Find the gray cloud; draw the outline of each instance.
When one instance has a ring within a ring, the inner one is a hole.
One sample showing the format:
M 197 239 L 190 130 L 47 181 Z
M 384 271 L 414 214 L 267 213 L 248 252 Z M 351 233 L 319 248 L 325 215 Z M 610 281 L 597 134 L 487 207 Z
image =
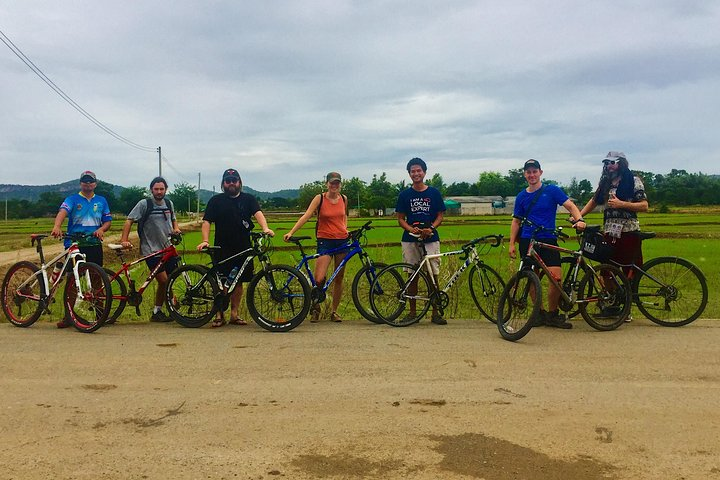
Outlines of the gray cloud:
M 661 172 L 676 168 L 717 174 L 718 84 L 719 5 L 711 1 L 611 1 L 588 5 L 572 1 L 508 2 L 471 1 L 433 2 L 374 1 L 164 2 L 73 1 L 54 4 L 32 0 L 4 2 L 0 9 L 3 31 L 55 82 L 89 112 L 122 135 L 145 146 L 161 145 L 169 163 L 164 170 L 171 183 L 196 180 L 201 171 L 204 186 L 214 185 L 223 169 L 230 165 L 243 171 L 246 184 L 261 190 L 293 188 L 335 170 L 367 180 L 384 170 L 394 182 L 407 178 L 403 166 L 409 157 L 420 155 L 447 181 L 474 181 L 482 170 L 506 172 L 531 156 L 542 160 L 546 176 L 567 182 L 572 176 L 596 180 L 599 159 L 610 149 L 626 150 L 633 168 Z M 86 168 L 94 168 L 103 179 L 123 185 L 144 185 L 157 171 L 157 155 L 132 149 L 103 133 L 66 104 L 26 68 L 9 50 L 2 45 L 0 91 L 4 114 L 0 119 L 1 183 L 53 183 L 70 179 Z

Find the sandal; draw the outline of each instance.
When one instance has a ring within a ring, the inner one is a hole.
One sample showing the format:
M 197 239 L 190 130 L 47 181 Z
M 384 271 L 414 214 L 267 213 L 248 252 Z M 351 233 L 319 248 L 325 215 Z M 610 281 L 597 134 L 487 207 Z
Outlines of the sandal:
M 226 321 L 223 319 L 217 319 L 213 321 L 211 325 L 211 328 L 217 328 L 222 327 L 226 325 Z
M 311 312 L 311 318 L 310 322 L 312 323 L 316 323 L 319 321 L 319 317 L 321 313 L 321 308 L 319 304 L 316 304 L 312 307 Z
M 237 325 L 242 326 L 247 325 L 247 323 L 245 320 L 238 318 L 234 319 L 229 320 L 229 324 L 233 325 Z
M 332 312 L 331 317 L 331 321 L 334 322 L 338 323 L 342 322 L 342 318 L 336 312 Z

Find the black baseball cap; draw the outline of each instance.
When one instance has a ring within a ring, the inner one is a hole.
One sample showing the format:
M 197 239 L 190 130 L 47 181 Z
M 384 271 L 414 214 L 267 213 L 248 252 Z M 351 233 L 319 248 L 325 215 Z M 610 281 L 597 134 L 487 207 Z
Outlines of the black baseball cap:
M 240 176 L 237 170 L 230 168 L 226 170 L 225 170 L 223 174 L 222 179 L 224 181 L 228 179 L 239 180 Z
M 524 165 L 523 170 L 526 170 L 530 168 L 535 168 L 539 170 L 541 169 L 540 163 L 536 160 L 534 159 L 530 159 L 526 161 Z

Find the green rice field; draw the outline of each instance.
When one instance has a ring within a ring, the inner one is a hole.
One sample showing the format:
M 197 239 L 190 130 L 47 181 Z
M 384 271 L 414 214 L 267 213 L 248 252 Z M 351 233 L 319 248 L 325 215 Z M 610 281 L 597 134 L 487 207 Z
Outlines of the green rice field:
M 660 256 L 681 256 L 697 264 L 707 277 L 710 296 L 703 318 L 720 318 L 720 304 L 715 293 L 720 289 L 720 249 L 720 215 L 714 213 L 648 214 L 641 215 L 642 230 L 657 232 L 657 237 L 643 242 L 644 260 Z M 517 263 L 507 256 L 507 242 L 511 218 L 507 216 L 447 217 L 439 229 L 443 252 L 454 249 L 475 237 L 499 233 L 505 236 L 505 244 L 500 248 L 491 248 L 482 256 L 483 260 L 494 268 L 506 279 L 517 269 Z M 394 217 L 373 217 L 373 228 L 367 235 L 367 250 L 373 260 L 386 263 L 401 262 L 400 240 L 401 232 Z M 52 218 L 7 222 L 0 227 L 0 252 L 30 247 L 29 234 L 47 232 L 52 228 Z M 272 259 L 273 263 L 298 264 L 299 252 L 294 245 L 283 242 L 282 235 L 292 227 L 298 216 L 267 214 L 269 226 L 275 231 Z M 479 314 L 471 299 L 466 281 L 462 278 L 451 290 L 451 304 L 446 316 L 450 318 L 479 318 Z M 183 245 L 179 246 L 186 263 L 208 264 L 208 256 L 194 251 L 200 240 L 199 228 L 186 229 Z M 351 259 L 345 275 L 346 295 L 340 313 L 345 319 L 359 319 L 350 298 L 350 283 L 360 265 L 359 259 Z M 148 318 L 154 292 L 154 283 L 145 294 L 141 308 L 141 317 L 136 317 L 133 309 L 127 309 L 120 321 Z M 314 220 L 310 220 L 296 235 L 305 235 L 312 238 L 304 242 L 307 253 L 314 253 Z M 449 271 L 448 276 L 459 264 L 460 256 L 443 259 L 443 273 Z M 574 249 L 579 245 L 574 237 L 574 230 L 567 224 L 566 232 L 572 237 L 562 245 Z M 147 275 L 147 269 L 141 265 L 134 269 L 133 276 L 140 280 Z M 364 218 L 350 218 L 349 229 L 357 228 L 368 220 Z M 106 267 L 117 268 L 114 254 L 106 252 Z M 591 224 L 601 224 L 601 214 L 590 214 L 585 219 Z M 124 220 L 116 217 L 111 234 L 118 234 Z M 566 225 L 565 216 L 558 216 L 558 225 Z M 324 303 L 329 308 L 330 301 Z

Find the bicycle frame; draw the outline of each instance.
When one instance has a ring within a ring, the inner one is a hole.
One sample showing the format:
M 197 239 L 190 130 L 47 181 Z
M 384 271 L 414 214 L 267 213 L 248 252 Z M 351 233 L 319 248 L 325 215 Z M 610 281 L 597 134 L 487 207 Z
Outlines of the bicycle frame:
M 176 257 L 181 258 L 173 244 L 161 250 L 154 252 L 128 263 L 123 262 L 119 270 L 110 277 L 111 282 L 121 275 L 125 277 L 129 285 L 135 286 L 130 276 L 129 270 L 136 265 L 150 258 L 161 256 L 160 261 L 153 270 L 151 270 L 148 276 L 139 288 L 135 291 L 141 295 L 157 275 L 161 268 L 171 259 Z M 113 298 L 122 300 L 127 298 L 121 296 L 113 296 Z
M 211 258 L 212 266 L 205 275 L 215 275 L 218 284 L 226 295 L 231 294 L 236 287 L 245 269 L 254 258 L 259 258 L 263 269 L 267 267 L 269 263 L 267 255 L 260 247 L 257 243 L 262 236 L 261 234 L 254 234 L 258 240 L 252 240 L 252 246 L 217 263 L 214 260 L 214 254 L 211 254 Z M 231 284 L 226 286 L 219 271 L 220 266 L 240 256 L 248 254 L 250 253 L 244 261 L 237 273 Z M 199 281 L 197 285 L 201 285 L 203 281 Z M 208 252 L 212 251 L 211 247 Z M 252 239 L 253 234 L 250 235 Z
M 360 245 L 359 240 L 354 240 L 352 243 L 334 248 L 322 254 L 303 255 L 300 261 L 296 267 L 299 270 L 304 272 L 310 281 L 311 286 L 318 288 L 318 286 L 310 268 L 309 262 L 318 258 L 324 255 L 333 255 L 350 249 L 342 260 L 321 288 L 321 292 L 326 292 L 338 273 L 340 272 L 353 256 L 359 254 L 364 263 L 367 255 Z
M 20 288 L 34 281 L 38 274 L 41 278 L 44 286 L 44 292 L 39 300 L 43 303 L 43 308 L 47 309 L 49 303 L 49 299 L 53 297 L 58 287 L 64 278 L 71 261 L 74 281 L 78 287 L 78 292 L 79 296 L 83 296 L 78 268 L 80 263 L 85 262 L 85 255 L 81 253 L 76 242 L 73 242 L 69 247 L 53 258 L 49 262 L 45 262 L 45 259 L 41 244 L 41 237 L 38 238 L 33 238 L 33 242 L 37 240 L 38 244 L 37 249 L 40 260 L 40 270 L 20 285 Z M 64 257 L 63 265 L 59 275 L 51 285 L 47 272 L 49 264 L 53 266 Z

